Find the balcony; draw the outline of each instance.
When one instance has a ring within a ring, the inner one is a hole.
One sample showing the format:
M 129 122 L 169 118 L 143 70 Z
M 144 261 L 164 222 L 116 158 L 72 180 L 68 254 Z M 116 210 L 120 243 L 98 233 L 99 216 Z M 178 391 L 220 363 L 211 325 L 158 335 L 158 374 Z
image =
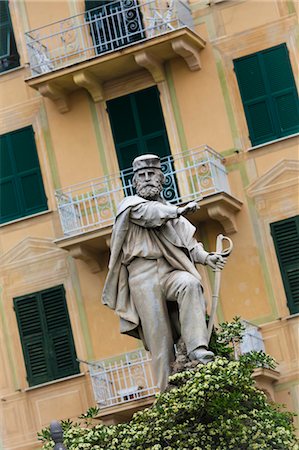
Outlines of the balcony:
M 154 381 L 151 366 L 151 359 L 150 354 L 143 349 L 138 350 L 98 361 L 88 362 L 89 370 L 94 397 L 99 410 L 98 418 L 107 424 L 116 423 L 127 421 L 132 417 L 133 413 L 152 404 L 159 389 Z M 258 327 L 243 319 L 242 322 L 245 328 L 243 333 L 242 342 L 237 344 L 233 341 L 234 353 L 234 359 L 238 360 L 240 355 L 254 351 L 261 351 L 266 352 L 262 335 Z M 275 401 L 274 390 L 274 385 L 279 379 L 279 371 L 267 368 L 261 367 L 254 370 L 253 376 L 257 387 L 265 392 L 270 401 Z
M 101 253 L 107 249 L 118 205 L 125 196 L 134 195 L 132 183 L 133 172 L 131 168 L 114 175 L 91 180 L 56 191 L 57 207 L 63 234 L 56 242 L 59 246 L 71 251 L 72 256 L 88 261 L 94 260 L 93 253 Z M 218 221 L 223 225 L 225 232 L 229 234 L 236 231 L 235 214 L 240 210 L 242 203 L 231 195 L 226 172 L 221 155 L 205 145 L 199 148 L 176 155 L 162 158 L 161 164 L 165 177 L 164 189 L 162 194 L 164 199 L 175 205 L 179 205 L 191 201 L 200 201 L 200 209 L 190 218 L 196 222 L 204 221 L 210 218 Z M 91 270 L 98 271 L 97 265 Z
M 100 101 L 104 99 L 103 83 L 114 78 L 118 78 L 143 69 L 148 70 L 156 83 L 165 79 L 163 62 L 178 56 L 183 58 L 191 71 L 201 69 L 199 54 L 205 44 L 204 40 L 192 31 L 193 25 L 191 11 L 186 3 L 180 0 L 148 0 L 144 1 L 130 0 L 123 1 L 117 0 L 103 6 L 89 10 L 83 13 L 27 32 L 26 39 L 31 71 L 31 77 L 26 80 L 27 84 L 36 89 L 43 95 L 52 99 L 56 104 L 60 112 L 68 111 L 68 94 L 83 87 L 89 92 L 94 101 Z
M 126 415 L 130 416 L 134 411 L 152 403 L 155 395 L 159 390 L 154 381 L 151 368 L 151 359 L 149 353 L 144 350 L 138 350 L 110 358 L 98 361 L 88 363 L 93 391 L 97 406 L 100 410 L 99 417 L 107 422 L 113 416 L 122 422 Z

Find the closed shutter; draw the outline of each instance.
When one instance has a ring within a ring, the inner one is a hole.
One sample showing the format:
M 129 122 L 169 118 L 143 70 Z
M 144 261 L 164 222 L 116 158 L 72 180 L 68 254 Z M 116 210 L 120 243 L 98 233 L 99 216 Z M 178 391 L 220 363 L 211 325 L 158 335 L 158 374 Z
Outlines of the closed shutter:
M 298 216 L 277 222 L 271 224 L 271 231 L 280 268 L 289 308 L 291 314 L 299 313 L 299 216 Z
M 35 143 L 33 130 L 31 126 L 0 136 L 0 222 L 2 223 L 39 212 L 47 210 L 47 199 L 45 195 Z
M 19 56 L 17 51 L 16 44 L 12 27 L 10 16 L 9 8 L 7 0 L 1 0 L 0 3 L 0 72 L 3 72 L 19 66 Z
M 131 167 L 134 158 L 146 153 L 154 153 L 161 157 L 170 155 L 170 149 L 164 119 L 160 102 L 158 89 L 155 86 L 147 89 L 125 96 L 108 101 L 107 105 L 120 168 L 122 170 Z
M 49 349 L 46 342 L 43 327 L 42 313 L 41 306 L 38 300 L 38 294 L 33 294 L 28 296 L 15 299 L 14 304 L 17 317 L 20 334 L 23 350 L 28 382 L 30 386 L 46 382 L 52 379 L 48 360 L 49 358 Z
M 60 286 L 44 291 L 41 294 L 42 307 L 43 307 L 47 333 L 48 337 L 49 347 L 51 351 L 50 358 L 53 369 L 53 375 L 54 379 L 64 377 L 79 372 L 78 362 L 76 360 L 76 356 L 70 322 L 65 297 L 65 292 L 63 286 Z
M 272 48 L 234 60 L 234 66 L 249 130 L 249 136 L 253 146 L 295 133 L 299 131 L 299 111 L 298 96 L 286 45 L 284 44 Z
M 64 290 L 63 286 L 59 286 L 47 290 L 14 299 L 14 303 L 20 334 L 27 373 L 28 382 L 30 386 L 39 384 L 74 374 L 79 373 L 79 366 L 77 361 L 70 323 L 67 309 Z

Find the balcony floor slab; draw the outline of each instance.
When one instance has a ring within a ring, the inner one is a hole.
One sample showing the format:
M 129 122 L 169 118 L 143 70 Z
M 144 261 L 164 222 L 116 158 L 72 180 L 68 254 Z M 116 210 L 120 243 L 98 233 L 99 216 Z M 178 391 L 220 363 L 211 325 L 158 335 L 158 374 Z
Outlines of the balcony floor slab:
M 68 96 L 76 90 L 84 88 L 89 92 L 95 102 L 105 100 L 105 90 L 103 86 L 106 81 L 123 77 L 143 69 L 149 70 L 155 82 L 161 82 L 164 78 L 163 63 L 176 57 L 182 57 L 191 71 L 197 70 L 201 68 L 199 53 L 205 46 L 205 42 L 199 35 L 185 27 L 153 37 L 109 53 L 96 55 L 88 60 L 81 61 L 71 60 L 68 66 L 62 68 L 54 69 L 47 73 L 36 75 L 25 80 L 29 86 L 37 90 L 44 96 L 54 101 L 59 111 L 63 113 L 69 110 Z
M 110 244 L 110 240 L 112 231 L 112 224 L 104 227 L 98 228 L 78 234 L 57 239 L 55 242 L 59 247 L 69 251 L 74 258 L 82 260 L 86 262 L 93 273 L 102 270 L 101 261 L 101 255 L 108 252 Z M 228 235 L 237 231 L 235 216 L 242 206 L 242 202 L 229 194 L 221 192 L 203 198 L 200 202 L 200 209 L 188 217 L 196 227 L 198 223 L 210 220 L 216 220 L 223 226 L 224 230 Z

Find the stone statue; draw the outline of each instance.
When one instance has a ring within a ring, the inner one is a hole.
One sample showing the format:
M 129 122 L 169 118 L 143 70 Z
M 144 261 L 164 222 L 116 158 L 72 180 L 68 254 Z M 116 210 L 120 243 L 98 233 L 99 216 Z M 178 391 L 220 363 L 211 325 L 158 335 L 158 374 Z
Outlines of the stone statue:
M 191 202 L 181 208 L 168 203 L 161 197 L 164 178 L 159 157 L 155 155 L 147 154 L 136 158 L 133 162 L 133 185 L 136 189 L 137 195 L 126 197 L 119 206 L 112 234 L 109 269 L 103 292 L 102 301 L 116 312 L 120 319 L 120 332 L 142 339 L 145 347 L 152 355 L 153 367 L 158 385 L 162 391 L 167 385 L 171 365 L 175 359 L 174 345 L 181 336 L 185 344 L 190 360 L 197 360 L 203 364 L 212 360 L 214 355 L 208 348 L 208 336 L 206 322 L 206 308 L 200 276 L 195 267 L 196 262 L 220 269 L 224 268 L 225 260 L 220 254 L 210 253 L 204 250 L 203 245 L 194 238 L 195 228 L 184 216 L 195 211 L 198 207 L 196 202 Z

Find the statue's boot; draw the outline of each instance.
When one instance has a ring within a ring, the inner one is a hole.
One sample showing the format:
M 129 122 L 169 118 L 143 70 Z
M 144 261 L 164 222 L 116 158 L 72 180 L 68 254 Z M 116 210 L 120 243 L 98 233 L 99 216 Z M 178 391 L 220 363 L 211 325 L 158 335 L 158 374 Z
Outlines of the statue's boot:
M 199 347 L 194 350 L 190 352 L 188 356 L 191 361 L 196 360 L 203 364 L 206 364 L 214 360 L 214 353 L 206 349 L 208 348 L 205 347 Z

